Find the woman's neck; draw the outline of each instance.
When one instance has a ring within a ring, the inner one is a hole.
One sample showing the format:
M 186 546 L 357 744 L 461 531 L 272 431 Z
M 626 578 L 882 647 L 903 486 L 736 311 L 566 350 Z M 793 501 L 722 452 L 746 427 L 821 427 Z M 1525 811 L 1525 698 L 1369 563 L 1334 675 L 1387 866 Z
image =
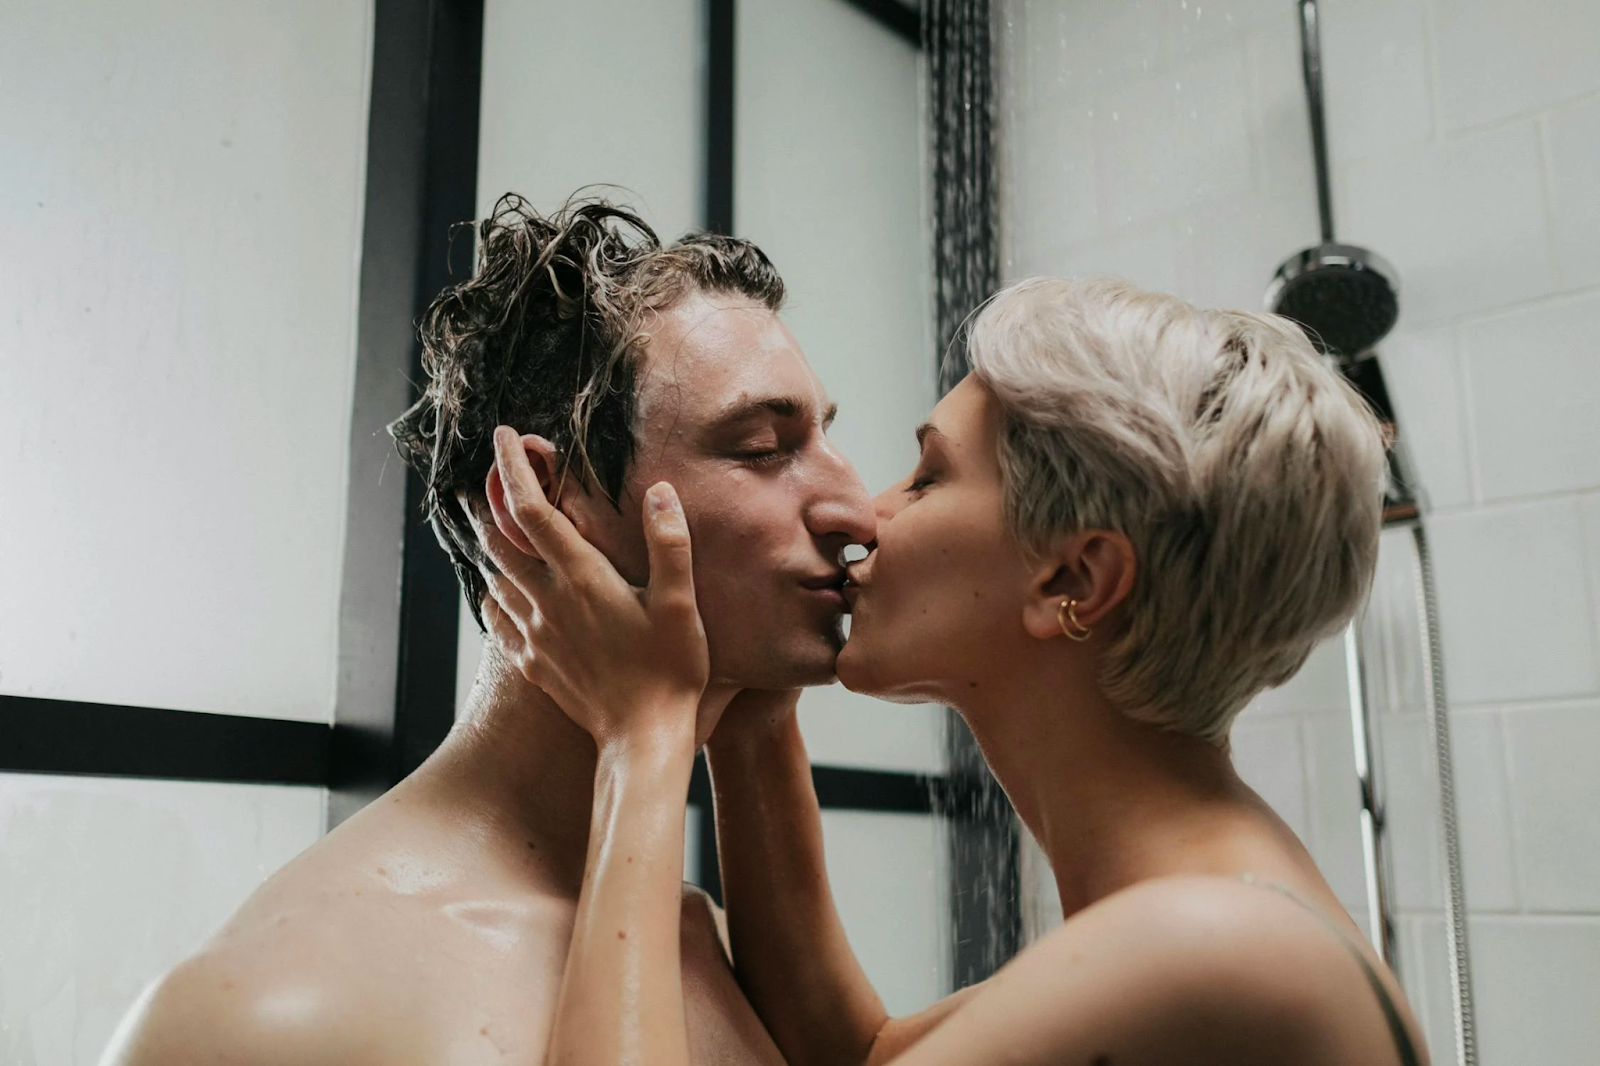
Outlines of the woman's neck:
M 1176 735 L 1132 720 L 1108 701 L 1082 666 L 1040 654 L 1024 668 L 999 671 L 962 701 L 961 709 L 998 781 L 1049 860 L 1067 916 L 1137 881 L 1176 872 L 1225 872 L 1233 863 L 1231 842 L 1242 817 L 1257 818 L 1259 801 L 1237 777 L 1225 750 L 1204 740 Z

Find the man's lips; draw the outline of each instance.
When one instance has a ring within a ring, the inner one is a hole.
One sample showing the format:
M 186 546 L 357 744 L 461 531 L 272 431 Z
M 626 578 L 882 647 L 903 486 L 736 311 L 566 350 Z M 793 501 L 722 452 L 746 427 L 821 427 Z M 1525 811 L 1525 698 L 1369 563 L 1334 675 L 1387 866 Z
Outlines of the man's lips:
M 848 610 L 848 603 L 842 591 L 846 583 L 846 573 L 842 568 L 824 575 L 819 575 L 804 579 L 799 583 L 805 588 L 810 591 L 818 598 L 826 602 L 835 610 L 842 612 Z
M 844 567 L 830 572 L 801 580 L 800 584 L 804 587 L 815 590 L 830 589 L 836 590 L 843 586 L 847 578 L 847 573 Z

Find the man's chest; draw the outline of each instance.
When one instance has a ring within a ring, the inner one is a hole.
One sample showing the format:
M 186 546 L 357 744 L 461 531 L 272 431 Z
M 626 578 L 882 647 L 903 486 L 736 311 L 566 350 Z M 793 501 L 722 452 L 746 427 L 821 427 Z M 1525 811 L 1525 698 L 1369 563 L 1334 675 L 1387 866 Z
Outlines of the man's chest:
M 398 1042 L 416 1052 L 415 1060 L 433 1066 L 500 1066 L 513 1063 L 537 1066 L 542 1062 L 554 1020 L 570 932 L 568 924 L 513 919 L 506 908 L 479 907 L 458 906 L 426 936 L 415 926 L 409 939 L 412 958 L 388 960 L 419 980 L 401 999 L 411 1005 L 394 1016 L 397 1029 L 411 1031 Z M 699 1066 L 783 1066 L 782 1058 L 734 979 L 717 945 L 684 945 L 683 987 L 692 1061 Z

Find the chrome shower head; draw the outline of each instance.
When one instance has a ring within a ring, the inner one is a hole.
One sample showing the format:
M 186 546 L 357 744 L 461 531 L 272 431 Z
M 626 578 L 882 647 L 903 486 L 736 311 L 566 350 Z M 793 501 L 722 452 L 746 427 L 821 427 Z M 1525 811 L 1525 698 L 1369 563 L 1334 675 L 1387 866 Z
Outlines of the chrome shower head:
M 1360 247 L 1329 242 L 1296 253 L 1280 265 L 1266 293 L 1267 308 L 1300 324 L 1319 348 L 1348 362 L 1370 351 L 1392 329 L 1398 318 L 1398 278 L 1393 268 L 1378 255 Z

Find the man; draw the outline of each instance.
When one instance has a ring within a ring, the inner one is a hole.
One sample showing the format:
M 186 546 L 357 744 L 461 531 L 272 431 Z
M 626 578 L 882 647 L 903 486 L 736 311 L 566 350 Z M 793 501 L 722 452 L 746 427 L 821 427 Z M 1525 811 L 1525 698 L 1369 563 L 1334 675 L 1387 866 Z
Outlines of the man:
M 496 425 L 516 427 L 551 499 L 631 582 L 649 578 L 640 512 L 645 488 L 662 479 L 676 485 L 694 537 L 696 594 L 708 636 L 713 677 L 702 718 L 711 721 L 745 689 L 778 690 L 831 682 L 840 640 L 842 549 L 873 539 L 874 511 L 857 474 L 825 437 L 834 409 L 779 316 L 783 281 L 755 245 L 704 235 L 664 248 L 637 216 L 601 201 L 577 202 L 546 218 L 507 196 L 482 228 L 479 273 L 437 299 L 422 323 L 428 392 L 392 429 L 404 455 L 425 479 L 433 522 L 478 612 L 489 564 L 473 526 L 484 514 Z M 272 877 L 201 951 L 163 978 L 137 1004 L 106 1053 L 107 1066 L 224 1062 L 249 1066 L 542 1062 L 585 862 L 596 753 L 590 738 L 489 646 L 462 721 L 419 770 Z M 706 897 L 684 892 L 683 961 L 690 1036 L 698 1062 L 780 1064 L 780 1055 L 733 979 Z

